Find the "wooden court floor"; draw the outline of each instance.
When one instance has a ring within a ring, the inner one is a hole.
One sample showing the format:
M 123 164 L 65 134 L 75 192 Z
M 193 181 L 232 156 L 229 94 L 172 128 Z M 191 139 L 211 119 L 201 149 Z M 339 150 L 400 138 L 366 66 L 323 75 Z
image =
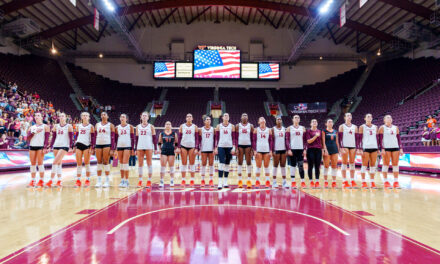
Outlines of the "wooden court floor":
M 112 171 L 112 187 L 107 189 L 85 188 L 73 188 L 75 168 L 65 168 L 63 176 L 64 185 L 63 189 L 25 189 L 28 173 L 0 174 L 0 263 L 339 263 L 440 263 L 440 179 L 400 174 L 402 190 L 344 190 L 339 188 L 334 190 L 313 190 L 263 189 L 241 190 L 232 185 L 230 189 L 222 190 L 194 187 L 159 188 L 155 185 L 152 190 L 134 188 L 137 181 L 137 169 L 130 172 L 131 189 L 119 189 L 119 172 L 115 167 Z M 155 163 L 153 182 L 159 183 L 158 164 Z M 230 184 L 236 183 L 236 172 L 231 172 Z M 378 174 L 375 181 L 381 186 Z M 167 176 L 164 183 L 170 183 Z M 92 175 L 92 187 L 95 180 Z

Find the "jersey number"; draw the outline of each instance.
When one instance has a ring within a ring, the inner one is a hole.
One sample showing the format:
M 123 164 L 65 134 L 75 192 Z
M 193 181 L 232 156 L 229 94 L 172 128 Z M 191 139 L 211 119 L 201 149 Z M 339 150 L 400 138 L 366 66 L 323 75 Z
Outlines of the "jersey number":
M 266 134 L 260 134 L 260 138 L 266 138 Z
M 126 135 L 127 133 L 127 131 L 125 130 L 121 130 L 120 133 L 122 135 Z
M 86 130 L 80 130 L 80 134 L 86 134 Z
M 59 130 L 57 133 L 58 135 L 62 135 L 63 134 L 63 130 Z
M 224 134 L 228 134 L 228 130 L 224 130 Z
M 247 133 L 247 129 L 242 129 L 242 133 L 245 134 Z
M 210 138 L 210 134 L 212 133 L 205 133 L 205 138 Z
M 98 133 L 106 133 L 105 130 L 106 129 L 99 129 Z
M 192 134 L 192 131 L 191 130 L 187 130 L 186 129 L 185 134 Z
M 283 133 L 281 131 L 279 134 L 279 137 L 283 137 Z
M 147 131 L 143 130 L 139 131 L 141 132 L 141 135 L 147 135 Z

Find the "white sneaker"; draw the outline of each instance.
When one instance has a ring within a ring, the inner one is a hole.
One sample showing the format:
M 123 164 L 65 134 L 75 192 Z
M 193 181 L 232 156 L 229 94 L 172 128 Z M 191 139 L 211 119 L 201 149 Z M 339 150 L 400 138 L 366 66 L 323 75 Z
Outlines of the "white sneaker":
M 95 186 L 95 188 L 101 188 L 102 187 L 102 183 L 101 180 L 98 180 Z
M 122 181 L 121 182 L 119 185 L 120 188 L 125 188 L 125 183 L 126 182 Z
M 219 179 L 218 188 L 219 190 L 223 188 L 222 181 L 223 180 Z
M 105 181 L 104 185 L 103 183 L 103 188 L 108 188 L 110 186 L 109 181 Z
M 272 188 L 278 188 L 278 185 L 276 181 L 274 181 L 272 185 Z
M 160 188 L 163 188 L 164 187 L 164 183 L 163 179 L 161 179 L 159 185 Z
M 129 183 L 127 179 L 125 182 L 125 187 L 128 188 L 129 188 Z
M 289 188 L 288 183 L 287 185 L 287 181 L 283 181 L 282 187 L 285 188 Z
M 174 180 L 173 177 L 170 181 L 170 187 L 174 187 Z

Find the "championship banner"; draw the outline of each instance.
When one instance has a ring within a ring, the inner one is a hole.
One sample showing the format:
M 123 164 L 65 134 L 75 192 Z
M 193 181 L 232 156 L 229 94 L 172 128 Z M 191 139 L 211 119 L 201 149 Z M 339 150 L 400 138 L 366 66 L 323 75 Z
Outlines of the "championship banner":
M 360 5 L 360 9 L 364 4 L 366 4 L 368 0 L 359 0 L 360 2 L 359 1 Z
M 99 30 L 99 12 L 96 7 L 95 9 L 94 7 L 94 24 L 93 22 L 94 27 L 98 32 Z
M 346 21 L 346 7 L 345 3 L 341 6 L 340 11 L 340 27 L 343 27 L 345 25 Z
M 11 169 L 20 169 L 29 168 L 30 164 L 29 154 L 28 150 L 8 150 L 4 151 L 0 151 L 0 171 L 10 170 Z M 62 160 L 63 164 L 72 165 L 76 164 L 76 160 L 75 153 L 67 153 Z M 54 158 L 53 152 L 51 152 L 44 155 L 44 165 L 52 165 Z M 96 162 L 96 157 L 91 155 L 90 162 Z
M 289 104 L 288 107 L 288 111 L 290 115 L 299 114 L 318 113 L 326 113 L 327 111 L 327 106 L 326 102 L 317 102 L 313 103 L 301 103 Z
M 71 0 L 69 1 L 73 4 L 72 5 L 76 7 L 76 0 Z

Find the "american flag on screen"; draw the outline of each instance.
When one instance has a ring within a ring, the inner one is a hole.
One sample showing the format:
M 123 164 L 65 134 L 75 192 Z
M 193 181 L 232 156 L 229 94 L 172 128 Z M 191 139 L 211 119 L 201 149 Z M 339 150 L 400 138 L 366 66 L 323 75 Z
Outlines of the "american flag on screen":
M 279 79 L 279 64 L 277 63 L 260 63 L 259 66 L 259 78 L 262 79 Z
M 174 78 L 175 74 L 175 63 L 173 62 L 156 62 L 154 68 L 154 77 L 157 78 Z
M 233 51 L 229 50 L 194 50 L 194 78 L 240 78 L 240 51 L 236 50 Z

